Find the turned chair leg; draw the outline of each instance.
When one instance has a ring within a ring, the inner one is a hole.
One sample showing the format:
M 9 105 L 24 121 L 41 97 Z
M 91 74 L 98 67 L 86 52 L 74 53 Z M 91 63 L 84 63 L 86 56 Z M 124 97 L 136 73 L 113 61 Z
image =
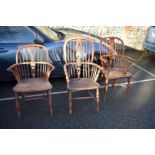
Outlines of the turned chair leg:
M 115 79 L 113 80 L 112 81 L 112 87 L 113 89 L 116 83 L 116 79 Z
M 105 86 L 104 93 L 104 97 L 108 96 L 107 95 L 108 90 L 108 86 L 109 80 L 107 79 L 106 78 L 104 82 Z
M 131 85 L 130 86 L 131 77 L 128 77 L 127 81 L 127 85 L 126 96 L 129 94 L 130 89 Z
M 15 91 L 15 95 L 16 105 L 16 110 L 19 121 L 21 119 L 20 106 L 18 95 L 17 91 L 16 93 Z
M 96 91 L 96 109 L 98 113 L 99 111 L 99 88 L 97 88 Z
M 50 115 L 53 116 L 53 110 L 52 97 L 51 90 L 49 90 L 48 93 L 48 99 L 50 111 Z
M 69 99 L 68 105 L 69 109 L 69 114 L 72 114 L 72 92 L 70 91 L 68 91 Z

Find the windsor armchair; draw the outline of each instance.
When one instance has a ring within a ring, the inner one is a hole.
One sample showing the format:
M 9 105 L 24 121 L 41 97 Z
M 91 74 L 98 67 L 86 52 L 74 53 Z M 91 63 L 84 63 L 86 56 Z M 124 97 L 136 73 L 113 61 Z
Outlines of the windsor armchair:
M 48 63 L 48 51 L 44 46 L 40 45 L 33 44 L 31 45 L 25 45 L 19 48 L 16 54 L 16 64 L 10 66 L 7 70 L 13 73 L 17 81 L 17 83 L 13 89 L 15 93 L 16 103 L 16 109 L 19 120 L 21 118 L 20 105 L 20 101 L 21 99 L 28 100 L 35 99 L 44 98 L 48 96 L 48 100 L 50 109 L 50 114 L 53 115 L 52 100 L 51 92 L 52 86 L 49 81 L 50 73 L 54 70 L 54 66 L 52 64 Z M 26 95 L 26 94 L 33 93 L 39 93 L 37 92 L 42 92 L 44 96 L 35 97 L 31 97 Z M 22 98 L 18 96 L 20 96 L 21 94 Z
M 127 95 L 130 89 L 130 82 L 132 75 L 129 71 L 128 73 L 129 68 L 134 61 L 134 59 L 124 55 L 124 41 L 117 37 L 105 37 L 101 39 L 100 46 L 100 55 L 101 65 L 105 72 L 104 73 L 104 81 L 105 87 L 104 96 L 106 96 L 108 91 L 108 87 L 109 81 L 112 81 L 112 87 L 114 86 L 116 82 L 120 79 L 127 79 L 127 84 L 126 95 Z
M 69 113 L 72 114 L 72 101 L 78 99 L 95 99 L 96 101 L 96 110 L 99 111 L 99 91 L 100 85 L 97 81 L 99 74 L 102 69 L 101 67 L 96 64 L 93 63 L 94 51 L 94 46 L 93 41 L 87 38 L 75 37 L 77 38 L 71 38 L 67 40 L 66 41 L 64 45 L 64 58 L 65 62 L 64 69 L 65 74 L 67 83 L 67 87 L 69 99 L 68 105 L 69 109 Z M 89 96 L 79 97 L 73 97 L 72 93 L 79 91 L 87 91 L 89 92 Z M 90 91 L 92 90 L 96 90 L 96 95 L 93 95 Z

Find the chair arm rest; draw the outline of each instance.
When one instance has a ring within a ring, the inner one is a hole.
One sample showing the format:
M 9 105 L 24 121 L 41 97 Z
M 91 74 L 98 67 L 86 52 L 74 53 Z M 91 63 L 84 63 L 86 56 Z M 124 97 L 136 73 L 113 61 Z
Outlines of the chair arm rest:
M 56 68 L 53 65 L 47 62 L 23 62 L 25 63 L 20 63 L 14 64 L 6 69 L 8 70 L 6 71 L 12 72 L 15 77 L 17 80 L 19 82 L 21 78 L 26 77 L 27 77 L 29 73 L 28 69 L 29 71 L 29 68 L 31 68 L 32 73 L 33 72 L 32 74 L 35 74 L 37 68 L 34 67 L 41 67 L 42 70 L 43 68 L 43 73 L 46 73 L 46 78 L 49 79 L 51 72 Z M 30 67 L 28 67 L 24 67 L 25 65 L 28 66 Z
M 49 68 L 47 72 L 47 78 L 49 79 L 50 76 L 52 71 L 55 69 L 55 66 L 51 65 L 53 64 L 47 63 L 46 64 Z

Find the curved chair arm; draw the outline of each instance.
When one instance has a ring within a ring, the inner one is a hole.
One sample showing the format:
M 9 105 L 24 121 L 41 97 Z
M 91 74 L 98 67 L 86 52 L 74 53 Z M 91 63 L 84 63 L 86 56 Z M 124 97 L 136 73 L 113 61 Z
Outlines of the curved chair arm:
M 69 83 L 70 78 L 67 68 L 68 65 L 72 65 L 69 63 L 70 64 L 67 63 L 65 64 L 63 65 L 65 66 L 63 66 L 66 79 L 67 83 Z
M 53 64 L 47 63 L 46 64 L 49 68 L 48 72 L 47 73 L 47 78 L 49 79 L 50 76 L 52 71 L 55 69 L 55 66 L 51 65 Z
M 81 75 L 82 77 L 80 78 L 89 78 L 95 81 L 96 82 L 99 76 L 100 72 L 103 72 L 104 74 L 104 70 L 98 65 L 94 63 L 86 62 L 81 62 L 80 65 L 81 68 L 83 68 L 83 76 Z M 79 64 L 75 62 L 71 62 L 73 63 L 66 63 L 64 66 L 64 70 L 66 78 L 67 84 L 70 80 L 70 76 L 71 77 L 69 70 L 69 66 L 71 69 L 71 67 L 75 66 L 74 69 L 76 66 L 76 70 L 79 66 L 78 66 Z M 72 70 L 71 72 L 73 72 Z
M 134 59 L 128 56 L 124 55 L 120 55 L 114 54 L 112 57 L 112 59 L 110 59 L 110 55 L 104 55 L 100 56 L 100 59 L 102 68 L 106 70 L 110 67 L 112 67 L 117 66 L 122 68 L 123 66 L 125 71 L 126 70 L 130 67 L 128 66 L 131 66 L 133 64 L 134 64 L 142 59 L 143 55 L 139 58 L 138 59 Z M 116 66 L 115 64 L 116 62 Z
M 18 68 L 19 64 L 14 64 L 9 67 L 7 69 L 8 72 L 12 72 L 18 83 L 20 81 L 20 77 L 16 68 Z
M 89 63 L 91 66 L 92 64 L 93 69 L 94 67 L 95 73 L 92 77 L 92 79 L 96 82 L 98 79 L 101 71 L 103 75 L 105 72 L 105 71 L 102 67 L 97 64 L 93 63 Z
M 124 56 L 128 58 L 126 59 L 129 59 L 132 63 L 136 63 L 142 59 L 144 57 L 145 53 L 141 55 L 138 59 L 134 59 L 130 57 L 126 56 Z
M 136 59 L 134 59 L 130 57 L 125 55 L 120 55 L 114 54 L 113 53 L 112 58 L 115 57 L 120 57 L 130 60 L 132 62 L 136 62 L 140 60 L 142 58 Z M 102 55 L 100 56 L 100 60 L 101 60 L 106 64 L 108 60 L 111 55 L 107 54 L 108 55 Z
M 8 68 L 7 67 L 7 71 L 12 72 L 14 76 L 18 82 L 22 79 L 26 78 L 30 78 L 31 75 L 33 78 L 38 77 L 38 78 L 45 77 L 48 79 L 49 79 L 51 72 L 56 68 L 53 65 L 47 62 L 27 62 L 25 63 L 20 63 L 14 64 Z
M 114 55 L 113 61 L 112 62 L 112 66 L 110 67 L 114 68 L 118 68 L 121 69 L 125 72 L 127 72 L 129 68 L 133 63 L 135 60 L 130 57 L 122 55 Z

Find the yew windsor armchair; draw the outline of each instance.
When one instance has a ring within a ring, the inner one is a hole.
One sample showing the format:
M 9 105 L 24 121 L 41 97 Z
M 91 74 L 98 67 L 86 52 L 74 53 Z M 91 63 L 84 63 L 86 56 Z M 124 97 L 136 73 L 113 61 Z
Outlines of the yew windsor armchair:
M 13 73 L 17 81 L 17 83 L 13 89 L 15 93 L 16 103 L 16 109 L 19 120 L 21 118 L 20 105 L 20 99 L 28 100 L 35 99 L 44 98 L 48 96 L 49 105 L 50 109 L 50 114 L 53 115 L 52 100 L 51 92 L 52 86 L 49 81 L 50 73 L 54 70 L 54 66 L 48 62 L 48 51 L 44 46 L 35 44 L 30 44 L 32 45 L 25 45 L 19 48 L 16 54 L 16 64 L 12 65 L 7 70 Z M 39 92 L 43 92 L 43 96 L 35 97 L 30 97 L 25 95 L 25 94 L 30 93 L 37 93 Z M 18 96 L 22 94 L 22 98 Z
M 130 66 L 135 60 L 129 57 L 124 55 L 124 44 L 123 40 L 117 37 L 105 37 L 101 39 L 100 46 L 100 55 L 101 65 L 105 72 L 104 73 L 104 81 L 105 87 L 104 96 L 106 96 L 108 91 L 108 87 L 109 81 L 112 81 L 112 86 L 114 86 L 117 80 L 122 79 L 127 79 L 127 88 L 126 95 L 128 94 L 130 87 L 130 82 L 132 75 L 130 72 L 128 72 Z
M 69 108 L 69 113 L 72 114 L 72 101 L 78 99 L 92 99 L 92 98 L 96 100 L 96 110 L 99 111 L 99 91 L 100 85 L 97 81 L 99 74 L 102 69 L 101 67 L 96 64 L 93 63 L 94 51 L 94 46 L 93 41 L 87 38 L 75 37 L 77 38 L 71 38 L 67 40 L 66 41 L 64 45 L 64 58 L 65 62 L 64 69 L 65 74 L 67 83 L 67 87 L 69 98 L 68 106 Z M 71 93 L 76 92 L 78 91 L 87 91 L 89 92 L 89 96 L 79 97 L 73 97 Z M 96 90 L 96 94 L 95 96 L 89 91 L 92 90 Z

